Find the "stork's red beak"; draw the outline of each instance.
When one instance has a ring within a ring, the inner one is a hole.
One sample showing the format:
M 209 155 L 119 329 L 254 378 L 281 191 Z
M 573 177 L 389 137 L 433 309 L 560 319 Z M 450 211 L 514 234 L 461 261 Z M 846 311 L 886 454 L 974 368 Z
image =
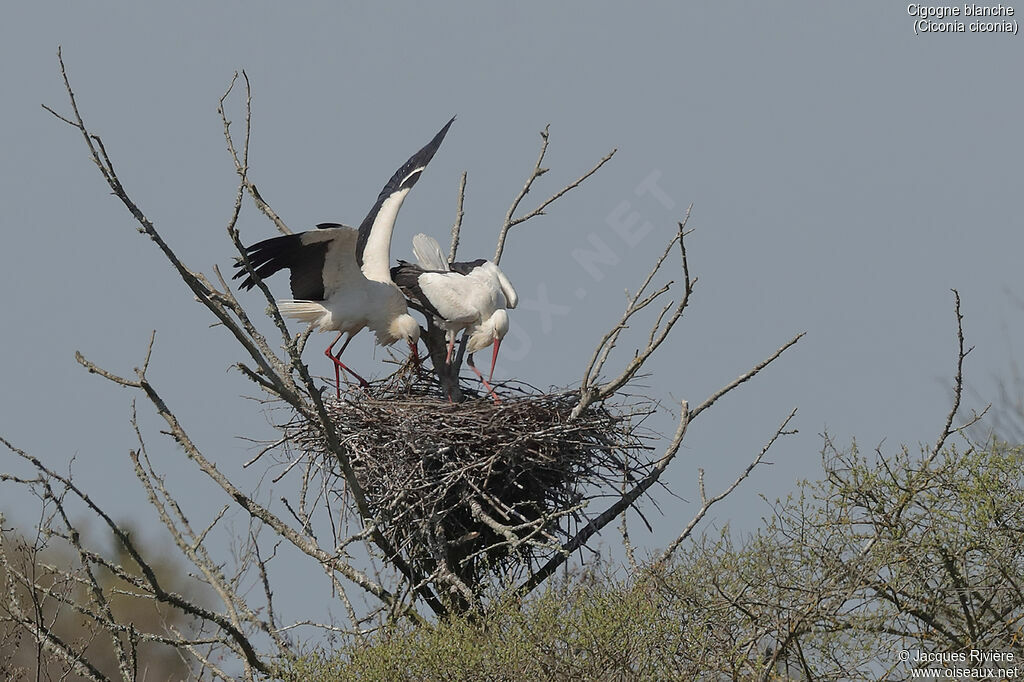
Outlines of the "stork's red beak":
M 418 343 L 409 342 L 408 344 L 411 352 L 411 356 L 415 367 L 417 371 L 420 369 L 420 359 L 418 353 Z
M 501 338 L 495 338 L 494 345 L 493 343 L 492 363 L 488 380 L 493 383 L 493 374 L 501 342 Z

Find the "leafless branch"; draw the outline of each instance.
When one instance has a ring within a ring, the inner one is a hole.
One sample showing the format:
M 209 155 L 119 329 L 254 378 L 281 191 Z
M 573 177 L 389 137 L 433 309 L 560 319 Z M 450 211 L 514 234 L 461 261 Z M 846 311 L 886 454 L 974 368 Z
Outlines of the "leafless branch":
M 277 308 L 270 290 L 256 277 L 257 284 L 267 298 L 271 316 L 285 340 L 284 346 L 290 361 L 287 365 L 279 359 L 229 290 L 215 291 L 199 276 L 184 265 L 129 196 L 117 176 L 112 163 L 99 137 L 89 132 L 79 112 L 76 99 L 68 79 L 62 56 L 58 54 L 66 89 L 74 114 L 73 118 L 57 116 L 82 133 L 92 157 L 115 194 L 129 210 L 140 226 L 140 230 L 154 241 L 196 296 L 235 337 L 247 351 L 267 381 L 258 383 L 265 388 L 273 386 L 273 392 L 294 407 L 297 411 L 318 423 L 344 471 L 347 485 L 365 523 L 373 528 L 374 524 L 359 483 L 352 472 L 347 453 L 337 441 L 332 424 L 325 410 L 321 397 Z M 143 390 L 152 402 L 159 399 L 148 382 L 128 380 L 108 374 L 79 355 L 79 361 L 88 369 L 122 385 Z M 230 127 L 225 118 L 225 133 L 243 185 L 247 182 L 247 167 L 249 100 L 247 96 L 246 140 L 242 155 L 238 155 L 230 138 Z M 410 581 L 420 582 L 415 572 L 403 562 L 396 552 L 379 533 L 374 533 L 374 540 Z M 236 207 L 228 231 L 246 268 L 252 272 L 234 224 L 239 203 L 236 198 Z M 443 612 L 443 607 L 429 591 L 420 591 L 423 598 L 434 611 Z M 292 370 L 297 373 L 304 389 L 301 394 L 291 377 Z M 164 405 L 162 415 L 166 418 L 174 418 Z
M 237 645 L 246 662 L 255 669 L 265 674 L 272 670 L 257 654 L 247 636 L 227 618 L 186 599 L 180 595 L 164 589 L 153 568 L 144 558 L 127 532 L 117 523 L 68 477 L 61 475 L 45 466 L 39 459 L 16 447 L 1 436 L 0 443 L 13 453 L 32 465 L 41 475 L 48 499 L 54 500 L 66 527 L 70 530 L 69 541 L 82 558 L 82 563 L 86 570 L 91 564 L 100 563 L 110 570 L 118 571 L 117 567 L 85 549 L 79 540 L 79 536 L 67 517 L 59 497 L 50 491 L 50 481 L 56 482 L 65 490 L 86 505 L 89 510 L 98 517 L 118 540 L 142 573 L 143 577 L 138 584 L 146 586 L 156 599 L 195 617 L 211 623 L 223 630 Z M 98 585 L 93 577 L 88 578 L 94 590 L 94 598 L 100 601 L 100 595 L 96 593 Z M 131 575 L 119 570 L 118 576 L 132 581 Z M 109 622 L 113 622 L 113 617 L 104 613 Z
M 245 133 L 241 156 L 237 151 L 230 132 L 231 122 L 227 117 L 224 104 L 233 89 L 238 77 L 237 71 L 234 75 L 226 91 L 219 100 L 218 112 L 222 119 L 225 140 L 241 182 L 241 185 L 250 196 L 259 210 L 270 219 L 278 230 L 283 234 L 291 234 L 292 232 L 280 217 L 263 198 L 252 181 L 248 178 L 248 160 L 251 129 L 251 88 L 247 73 L 242 71 L 245 82 Z
M 726 393 L 751 378 L 799 339 L 801 335 L 691 411 L 684 400 L 674 437 L 658 456 L 636 428 L 655 408 L 624 391 L 667 338 L 684 313 L 697 279 L 690 274 L 685 242 L 690 209 L 635 293 L 627 296 L 626 311 L 595 347 L 578 388 L 555 393 L 525 392 L 498 405 L 486 400 L 453 405 L 436 385 L 398 374 L 357 396 L 326 402 L 301 357 L 308 334 L 291 334 L 268 287 L 255 274 L 238 228 L 246 195 L 282 234 L 292 233 L 248 178 L 253 94 L 244 70 L 244 132 L 238 136 L 227 111 L 240 80 L 237 72 L 217 103 L 224 139 L 238 178 L 226 227 L 242 270 L 254 278 L 280 341 L 267 340 L 215 265 L 210 277 L 186 266 L 127 192 L 100 137 L 86 128 L 61 55 L 57 54 L 72 114 L 48 112 L 81 133 L 93 162 L 142 232 L 157 246 L 191 292 L 240 345 L 247 356 L 231 363 L 256 387 L 260 406 L 283 401 L 292 421 L 278 426 L 284 433 L 245 466 L 278 449 L 271 465 L 281 470 L 263 481 L 298 480 L 296 492 L 260 504 L 257 495 L 241 489 L 203 453 L 148 376 L 156 337 L 151 335 L 141 367 L 124 376 L 96 365 L 78 351 L 75 358 L 88 371 L 142 394 L 191 463 L 229 499 L 211 518 L 190 521 L 150 459 L 132 403 L 131 421 L 139 444 L 129 457 L 150 504 L 181 554 L 196 567 L 192 578 L 211 589 L 220 603 L 213 609 L 169 589 L 138 544 L 73 482 L 0 438 L 1 442 L 33 466 L 35 478 L 1 474 L 0 480 L 27 486 L 53 506 L 57 529 L 47 531 L 74 549 L 81 571 L 66 575 L 67 584 L 88 593 L 78 604 L 55 588 L 29 590 L 37 605 L 19 621 L 38 641 L 87 678 L 92 672 L 78 650 L 48 635 L 41 602 L 64 603 L 109 635 L 122 678 L 136 675 L 138 641 L 164 643 L 200 662 L 206 672 L 226 678 L 217 649 L 237 653 L 246 679 L 275 674 L 274 657 L 256 649 L 254 634 L 284 653 L 291 646 L 283 633 L 302 624 L 345 633 L 365 632 L 400 617 L 422 625 L 427 607 L 439 618 L 480 609 L 486 581 L 519 583 L 519 593 L 531 592 L 611 521 L 622 516 L 622 534 L 631 565 L 636 565 L 625 516 L 673 462 L 692 419 Z M 349 615 L 349 629 L 305 620 L 283 626 L 275 608 L 270 569 L 278 548 L 289 544 L 320 564 Z M 531 210 L 519 213 L 523 201 L 543 173 L 550 128 L 544 127 L 538 159 L 501 224 L 493 262 L 500 262 L 510 229 L 536 217 L 603 167 L 615 150 Z M 183 633 L 171 622 L 157 636 L 117 622 L 110 602 L 115 595 L 153 601 L 198 619 L 200 632 Z M 65 510 L 63 496 L 81 503 L 116 536 L 141 574 L 87 547 Z M 610 379 L 603 373 L 622 334 L 642 313 L 654 319 L 639 348 Z M 715 504 L 736 489 L 785 430 L 792 413 L 757 457 L 727 490 L 709 499 L 700 480 L 701 509 L 663 556 L 666 560 Z M 245 513 L 249 531 L 229 547 L 235 562 L 226 564 L 215 556 L 210 539 L 223 530 L 222 519 L 233 509 Z M 678 243 L 682 291 L 671 301 L 673 283 L 654 283 Z M 467 174 L 462 173 L 448 259 L 456 258 L 463 220 Z M 371 604 L 358 614 L 346 590 L 363 591 Z M 366 566 L 348 560 L 352 543 L 366 546 Z M 103 585 L 93 569 L 107 571 L 120 582 L 113 589 Z M 583 513 L 596 499 L 605 507 L 595 516 Z M 274 535 L 269 544 L 259 542 L 264 527 Z M 620 406 L 605 401 L 617 396 L 625 402 Z
M 622 495 L 611 505 L 579 531 L 568 541 L 562 545 L 563 552 L 553 557 L 539 569 L 533 572 L 527 580 L 518 588 L 520 593 L 526 595 L 545 580 L 566 561 L 567 557 L 580 548 L 595 534 L 631 506 L 658 480 L 680 448 L 690 420 L 690 416 L 685 399 L 681 404 L 681 415 L 675 435 L 650 473 Z
M 455 262 L 459 241 L 461 227 L 464 215 L 464 203 L 467 178 L 467 172 L 463 172 L 460 182 L 457 199 L 456 218 L 451 231 L 450 251 L 449 251 L 448 263 Z
M 640 287 L 629 301 L 620 321 L 607 332 L 598 343 L 584 372 L 580 388 L 580 399 L 573 416 L 578 416 L 592 404 L 606 399 L 614 394 L 633 378 L 648 359 L 668 336 L 687 306 L 696 280 L 690 276 L 685 246 L 686 226 L 693 205 L 688 208 L 683 221 L 679 223 L 677 231 L 651 269 Z M 661 311 L 650 331 L 646 347 L 638 350 L 619 375 L 614 378 L 595 386 L 595 382 L 623 330 L 627 328 L 631 318 L 671 288 L 671 282 L 641 299 L 654 277 L 661 268 L 672 248 L 677 242 L 679 245 L 683 278 L 683 295 L 670 316 L 665 320 L 670 304 Z
M 944 427 L 931 451 L 931 459 L 936 458 L 950 436 L 961 432 L 980 420 L 982 415 L 974 414 L 967 424 L 954 428 L 953 423 L 960 409 L 963 386 L 963 364 L 966 357 L 974 348 L 973 346 L 965 350 L 965 343 L 963 331 L 963 316 L 961 312 L 961 300 L 958 290 L 952 289 L 955 303 L 954 307 L 957 325 L 958 356 L 953 391 L 953 402 L 950 410 L 947 415 Z
M 654 466 L 651 472 L 621 496 L 598 516 L 592 520 L 570 540 L 562 545 L 565 554 L 553 557 L 542 567 L 536 571 L 519 587 L 519 591 L 524 594 L 531 591 L 553 573 L 565 560 L 567 556 L 581 547 L 596 533 L 636 502 L 652 485 L 658 481 L 678 451 L 686 432 L 687 427 L 698 414 L 720 397 L 751 378 L 776 359 L 783 352 L 799 340 L 802 334 L 796 337 L 744 375 L 718 391 L 695 410 L 690 411 L 685 400 L 681 404 L 681 414 L 676 434 Z
M 766 359 L 733 381 L 718 390 L 691 412 L 691 419 L 695 418 L 699 414 L 713 405 L 719 399 L 739 386 L 748 381 L 773 362 L 784 352 L 798 342 L 807 332 L 802 332 L 791 339 Z
M 492 260 L 496 264 L 500 263 L 509 229 L 542 214 L 547 207 L 571 190 L 577 187 L 602 167 L 618 150 L 614 149 L 590 169 L 575 180 L 556 192 L 530 212 L 518 217 L 514 216 L 521 202 L 531 189 L 533 182 L 550 169 L 542 167 L 548 146 L 550 125 L 547 125 L 541 133 L 542 143 L 538 158 L 523 187 L 512 202 L 499 233 L 495 255 Z
M 789 414 L 759 453 L 729 487 L 713 497 L 708 498 L 704 487 L 703 476 L 703 470 L 700 471 L 699 482 L 699 493 L 701 501 L 701 507 L 677 538 L 669 544 L 652 565 L 652 569 L 656 569 L 661 565 L 665 564 L 682 542 L 688 538 L 713 505 L 722 500 L 734 491 L 750 474 L 761 462 L 768 451 L 781 436 L 796 434 L 796 430 L 785 430 L 789 423 L 796 414 L 797 410 L 795 407 Z

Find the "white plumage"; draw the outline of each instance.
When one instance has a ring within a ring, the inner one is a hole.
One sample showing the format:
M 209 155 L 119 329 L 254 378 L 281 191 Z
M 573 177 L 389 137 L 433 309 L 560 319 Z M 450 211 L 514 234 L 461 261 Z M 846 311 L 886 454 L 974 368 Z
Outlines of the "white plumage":
M 277 302 L 283 315 L 315 325 L 320 331 L 337 331 L 338 335 L 325 351 L 335 367 L 337 393 L 340 398 L 340 369 L 349 372 L 365 387 L 366 381 L 340 361 L 340 357 L 355 334 L 365 328 L 373 330 L 380 345 L 389 345 L 400 339 L 407 340 L 414 360 L 418 362 L 417 345 L 420 333 L 419 324 L 409 315 L 405 298 L 389 275 L 390 245 L 396 218 L 404 200 L 437 150 L 454 118 L 426 146 L 414 155 L 392 176 L 358 230 L 335 223 L 319 224 L 317 230 L 271 238 L 246 248 L 247 256 L 256 277 L 263 279 L 284 268 L 290 269 L 292 298 Z M 254 276 L 243 269 L 234 278 L 247 276 L 240 286 L 246 290 L 255 286 Z M 332 350 L 342 336 L 348 337 L 336 355 Z
M 411 300 L 418 302 L 446 332 L 448 347 L 446 362 L 450 362 L 455 338 L 459 332 L 465 332 L 467 340 L 468 363 L 493 395 L 493 391 L 473 362 L 473 353 L 491 344 L 494 348 L 490 373 L 492 379 L 500 343 L 509 330 L 509 321 L 506 309 L 514 309 L 518 302 L 518 297 L 511 283 L 498 266 L 488 260 L 448 263 L 435 239 L 423 234 L 417 234 L 413 239 L 413 250 L 418 266 L 402 261 L 391 271 L 392 278 Z
M 366 267 L 361 268 L 356 264 L 355 247 L 359 232 L 353 228 L 339 225 L 328 227 L 326 226 L 299 235 L 303 244 L 327 244 L 323 272 L 331 274 L 324 278 L 324 301 L 289 299 L 277 301 L 283 315 L 314 325 L 321 331 L 337 331 L 342 334 L 354 335 L 365 327 L 374 332 L 378 345 L 387 346 L 404 337 L 413 345 L 419 337 L 419 325 L 408 313 L 405 299 L 398 288 L 390 279 L 379 281 L 365 276 Z

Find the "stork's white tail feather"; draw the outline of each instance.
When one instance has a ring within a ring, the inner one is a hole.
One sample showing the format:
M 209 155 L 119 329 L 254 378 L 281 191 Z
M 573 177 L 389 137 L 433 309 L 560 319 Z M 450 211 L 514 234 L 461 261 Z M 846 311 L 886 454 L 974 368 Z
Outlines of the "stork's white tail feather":
M 319 323 L 325 316 L 330 316 L 330 312 L 320 302 L 297 300 L 280 300 L 276 302 L 282 315 L 308 323 Z
M 413 251 L 419 265 L 425 270 L 448 271 L 449 267 L 446 257 L 443 254 L 438 243 L 434 238 L 422 233 L 418 233 L 413 238 Z

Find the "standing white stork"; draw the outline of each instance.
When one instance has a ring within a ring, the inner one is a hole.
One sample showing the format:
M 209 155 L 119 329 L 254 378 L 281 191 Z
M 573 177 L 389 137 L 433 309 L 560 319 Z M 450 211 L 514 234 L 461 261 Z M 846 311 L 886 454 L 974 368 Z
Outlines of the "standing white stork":
M 424 234 L 417 234 L 413 239 L 413 250 L 419 265 L 400 260 L 398 266 L 391 268 L 391 277 L 408 298 L 418 303 L 446 332 L 448 347 L 445 363 L 450 363 L 456 335 L 461 330 L 467 338 L 468 363 L 495 400 L 498 400 L 492 388 L 473 362 L 473 353 L 493 343 L 492 360 L 489 379 L 493 380 L 493 373 L 500 345 L 509 328 L 509 321 L 506 309 L 515 309 L 519 299 L 510 282 L 497 265 L 485 259 L 448 263 L 436 240 Z
M 419 323 L 408 313 L 405 297 L 389 276 L 390 246 L 396 218 L 402 203 L 439 147 L 453 121 L 454 116 L 430 142 L 415 154 L 392 176 L 358 230 L 335 223 L 322 223 L 314 230 L 271 238 L 246 247 L 247 256 L 256 276 L 262 279 L 288 267 L 293 299 L 277 301 L 283 315 L 316 325 L 322 331 L 339 331 L 325 352 L 335 366 L 337 395 L 340 399 L 340 369 L 349 372 L 366 388 L 369 384 L 339 359 L 355 334 L 367 327 L 373 331 L 379 344 L 386 346 L 400 339 L 407 340 L 414 361 L 418 363 L 417 345 L 420 333 Z M 245 290 L 256 285 L 250 273 L 240 285 Z M 336 355 L 334 347 L 345 333 L 348 337 Z M 248 275 L 244 269 L 234 275 L 235 279 Z M 244 268 L 239 261 L 235 267 Z

